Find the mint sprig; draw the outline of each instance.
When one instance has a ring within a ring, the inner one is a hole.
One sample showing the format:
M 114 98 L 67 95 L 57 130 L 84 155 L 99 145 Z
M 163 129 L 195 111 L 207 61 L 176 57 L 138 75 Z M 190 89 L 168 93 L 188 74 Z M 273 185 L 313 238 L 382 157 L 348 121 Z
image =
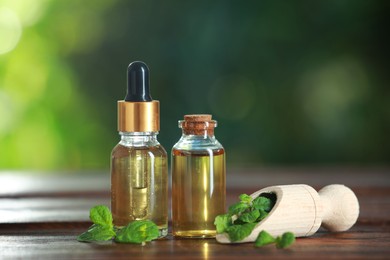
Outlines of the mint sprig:
M 240 235 L 236 235 L 235 232 L 241 232 L 241 228 L 231 228 L 231 226 L 239 226 L 244 225 L 248 223 L 257 223 L 266 217 L 273 207 L 274 203 L 270 197 L 262 194 L 258 197 L 254 199 L 250 196 L 246 194 L 241 194 L 239 197 L 240 201 L 230 206 L 227 214 L 219 215 L 216 218 L 214 224 L 216 225 L 217 233 L 222 233 L 227 232 L 231 238 L 232 236 L 240 238 L 243 238 L 236 241 L 239 241 L 245 238 Z M 233 220 L 232 216 L 235 216 L 234 221 Z M 228 233 L 228 227 L 231 230 Z
M 240 201 L 230 206 L 227 214 L 218 215 L 215 219 L 214 223 L 218 234 L 223 233 L 227 233 L 231 242 L 237 242 L 242 240 L 250 235 L 257 224 L 265 218 L 266 218 L 276 202 L 276 195 L 272 193 L 261 193 L 258 197 L 253 199 L 252 197 L 246 194 L 242 194 L 238 197 Z M 265 231 L 261 231 L 258 236 L 255 243 L 256 246 L 263 246 L 269 244 L 275 243 L 278 248 L 285 248 L 292 244 L 295 240 L 294 234 L 290 232 L 287 232 L 282 235 L 275 238 Z
M 81 242 L 106 241 L 111 240 L 114 238 L 116 242 L 125 243 L 134 243 L 143 244 L 159 237 L 159 230 L 156 224 L 149 220 L 139 220 L 133 221 L 123 228 L 119 230 L 115 230 L 114 228 L 112 215 L 108 207 L 103 205 L 99 205 L 94 207 L 90 209 L 90 220 L 94 223 L 88 230 L 77 237 L 77 240 Z

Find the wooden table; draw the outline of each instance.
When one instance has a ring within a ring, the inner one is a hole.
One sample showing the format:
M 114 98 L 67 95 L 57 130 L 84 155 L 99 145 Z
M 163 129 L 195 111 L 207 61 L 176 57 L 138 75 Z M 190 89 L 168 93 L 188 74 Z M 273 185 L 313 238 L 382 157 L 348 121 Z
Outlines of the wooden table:
M 252 244 L 227 245 L 219 244 L 213 239 L 176 239 L 169 235 L 166 239 L 151 242 L 144 246 L 129 244 L 117 244 L 113 242 L 95 243 L 81 243 L 76 241 L 76 236 L 86 230 L 90 224 L 88 217 L 89 208 L 98 204 L 109 205 L 109 172 L 62 172 L 49 173 L 4 171 L 0 172 L 0 259 L 29 259 L 33 258 L 46 259 L 105 259 L 109 258 L 148 259 L 234 259 L 279 258 L 288 257 L 293 259 L 312 258 L 365 258 L 390 259 L 390 168 L 384 168 L 269 168 L 252 169 L 231 169 L 227 176 L 227 197 L 228 205 L 236 201 L 237 196 L 242 193 L 251 193 L 261 188 L 272 185 L 306 183 L 318 189 L 328 184 L 338 183 L 347 185 L 355 191 L 360 203 L 360 215 L 356 225 L 350 231 L 339 233 L 329 233 L 322 229 L 312 237 L 297 239 L 296 243 L 288 249 L 282 250 L 269 246 L 257 248 Z

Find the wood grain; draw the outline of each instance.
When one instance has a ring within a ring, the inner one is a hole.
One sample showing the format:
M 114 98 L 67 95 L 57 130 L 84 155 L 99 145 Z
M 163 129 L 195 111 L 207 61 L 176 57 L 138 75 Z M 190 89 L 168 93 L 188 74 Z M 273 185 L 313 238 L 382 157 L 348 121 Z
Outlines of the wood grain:
M 295 259 L 310 258 L 329 259 L 333 258 L 348 259 L 388 259 L 390 254 L 390 195 L 389 170 L 381 168 L 352 170 L 343 168 L 323 169 L 232 169 L 228 175 L 227 204 L 229 205 L 236 201 L 239 194 L 244 193 L 250 194 L 266 186 L 281 184 L 306 183 L 317 189 L 332 183 L 342 183 L 352 188 L 360 202 L 360 215 L 356 224 L 348 232 L 330 233 L 321 228 L 316 234 L 308 238 L 298 238 L 295 244 L 287 250 L 278 250 L 272 245 L 256 249 L 253 244 L 226 245 L 217 243 L 215 239 L 175 239 L 171 237 L 149 243 L 143 247 L 138 245 L 118 244 L 112 242 L 100 243 L 81 243 L 76 241 L 76 236 L 87 229 L 90 224 L 88 220 L 88 211 L 91 206 L 98 204 L 109 205 L 109 180 L 106 173 L 99 172 L 80 175 L 80 173 L 52 175 L 31 172 L 17 173 L 8 171 L 0 173 L 0 259 L 161 259 L 269 259 L 288 258 Z M 240 178 L 246 178 L 246 183 L 242 182 Z

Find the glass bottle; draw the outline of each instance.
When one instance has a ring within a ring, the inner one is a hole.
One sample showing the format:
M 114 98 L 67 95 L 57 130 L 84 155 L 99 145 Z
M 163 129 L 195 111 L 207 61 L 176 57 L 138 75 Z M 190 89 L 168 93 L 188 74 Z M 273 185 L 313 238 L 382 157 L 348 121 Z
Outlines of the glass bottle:
M 120 228 L 135 220 L 150 220 L 156 223 L 160 231 L 160 237 L 166 236 L 168 229 L 168 176 L 167 153 L 157 140 L 157 136 L 159 129 L 159 102 L 151 99 L 149 92 L 149 72 L 146 64 L 139 62 L 134 62 L 129 65 L 128 72 L 128 89 L 126 99 L 118 102 L 118 129 L 122 139 L 114 148 L 111 155 L 111 208 L 114 225 Z
M 182 128 L 182 135 L 180 139 L 172 148 L 172 231 L 174 236 L 185 237 L 215 237 L 216 233 L 214 222 L 216 216 L 225 213 L 226 176 L 225 163 L 225 151 L 221 144 L 217 141 L 214 135 L 214 129 L 217 125 L 216 121 L 211 119 L 211 115 L 186 115 L 183 120 L 179 120 L 179 128 Z

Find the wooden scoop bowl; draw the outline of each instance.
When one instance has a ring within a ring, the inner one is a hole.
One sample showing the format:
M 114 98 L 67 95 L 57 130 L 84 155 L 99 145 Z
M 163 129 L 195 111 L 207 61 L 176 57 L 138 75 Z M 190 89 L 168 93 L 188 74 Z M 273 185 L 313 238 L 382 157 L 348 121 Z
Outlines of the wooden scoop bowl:
M 297 185 L 285 185 L 268 187 L 255 192 L 250 195 L 253 199 L 257 198 L 261 193 L 274 193 L 276 196 L 276 203 L 266 218 L 259 222 L 250 235 L 241 241 L 233 243 L 238 243 L 251 242 L 255 241 L 259 233 L 264 230 L 274 236 L 278 236 L 288 231 L 293 232 L 296 237 L 303 237 L 312 235 L 319 229 L 321 225 L 328 230 L 337 232 L 347 230 L 353 226 L 357 220 L 359 213 L 359 205 L 357 197 L 352 190 L 343 185 L 335 184 L 326 186 L 317 193 L 312 187 L 302 184 Z M 227 233 L 223 233 L 216 236 L 217 241 L 221 243 L 232 243 Z

